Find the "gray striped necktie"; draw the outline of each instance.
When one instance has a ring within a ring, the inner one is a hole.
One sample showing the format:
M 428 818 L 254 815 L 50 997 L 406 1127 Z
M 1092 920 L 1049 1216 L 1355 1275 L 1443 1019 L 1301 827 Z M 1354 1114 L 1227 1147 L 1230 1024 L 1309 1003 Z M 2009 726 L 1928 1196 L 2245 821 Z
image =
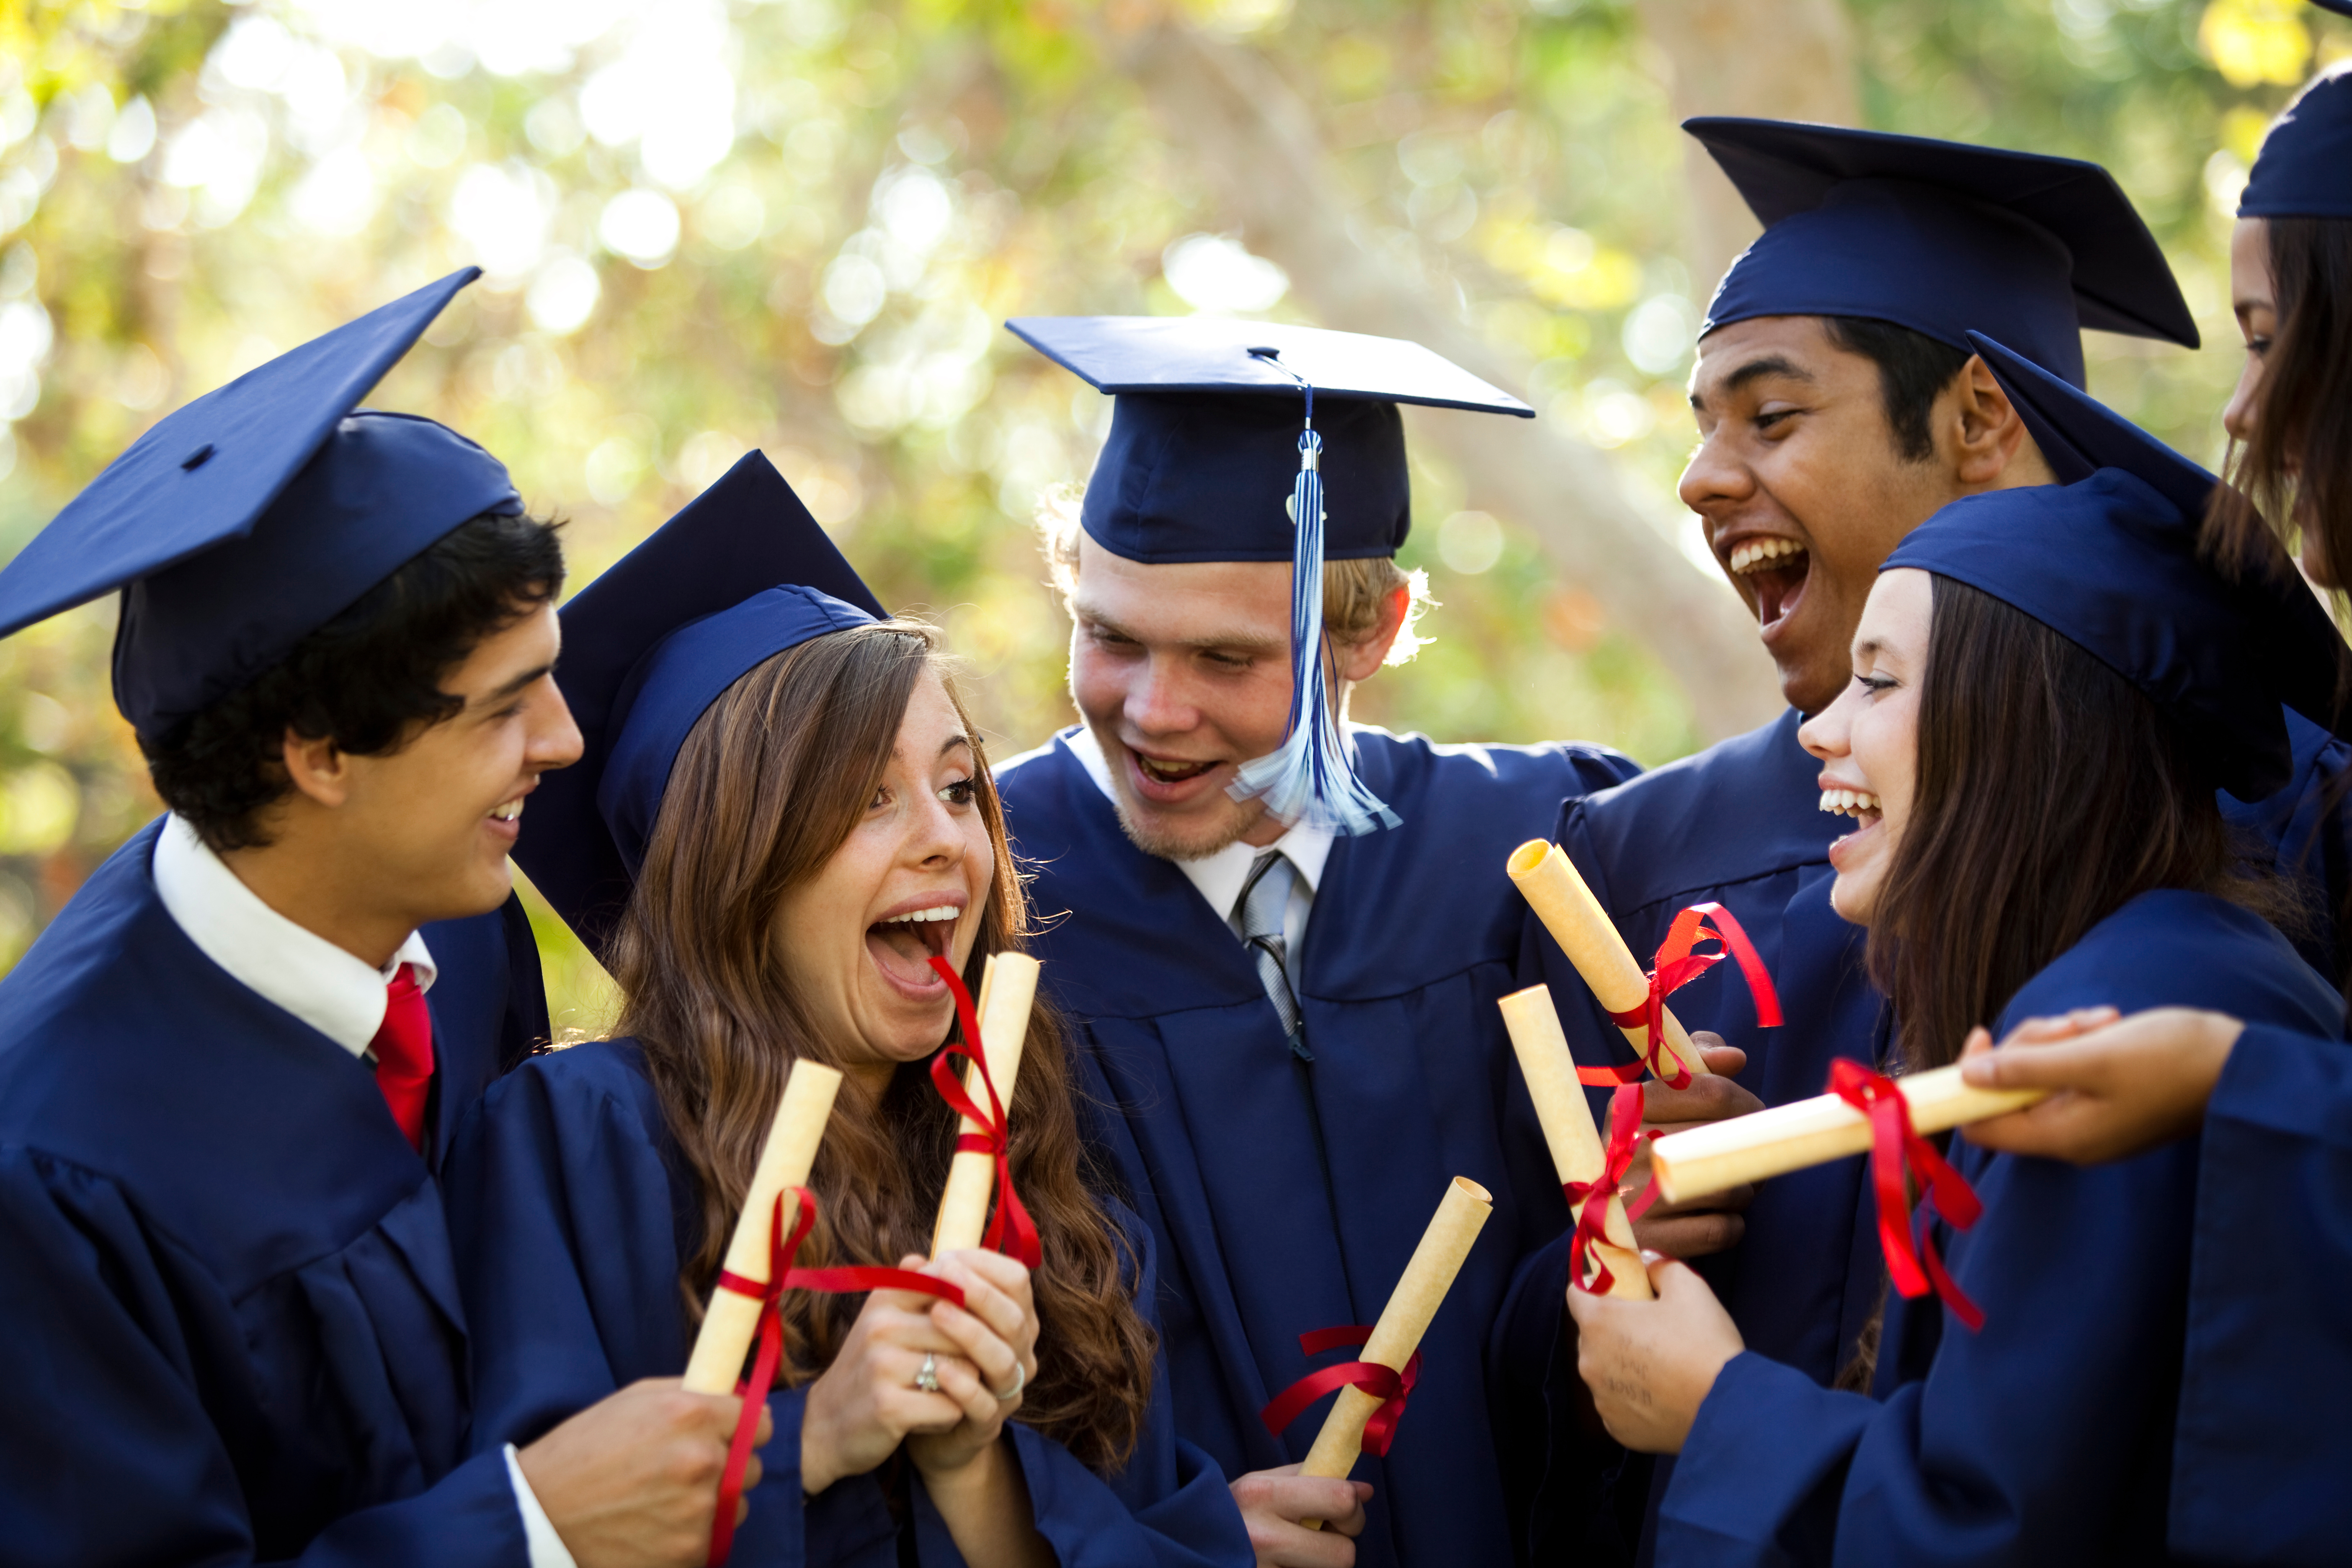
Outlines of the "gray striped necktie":
M 1255 857 L 1240 899 L 1239 920 L 1243 940 L 1253 952 L 1259 978 L 1286 1032 L 1291 1051 L 1303 1062 L 1314 1059 L 1304 1043 L 1301 1016 L 1286 975 L 1284 921 L 1295 871 L 1278 848 L 1268 848 Z

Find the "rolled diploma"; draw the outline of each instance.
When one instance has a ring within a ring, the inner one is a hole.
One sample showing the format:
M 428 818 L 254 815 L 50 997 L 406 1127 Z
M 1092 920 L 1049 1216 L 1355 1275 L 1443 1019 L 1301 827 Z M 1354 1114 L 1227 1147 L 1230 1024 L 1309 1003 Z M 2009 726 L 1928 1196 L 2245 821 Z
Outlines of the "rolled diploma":
M 1591 1183 L 1600 1178 L 1605 1164 L 1605 1149 L 1546 985 L 1539 984 L 1501 998 L 1499 1005 L 1558 1173 L 1563 1183 Z M 1595 1247 L 1612 1275 L 1611 1296 L 1647 1300 L 1654 1295 L 1621 1197 L 1612 1194 L 1604 1216 L 1606 1240 Z M 1585 1204 L 1577 1203 L 1572 1211 L 1580 1219 Z
M 1556 844 L 1533 839 L 1516 848 L 1507 863 L 1507 872 L 1597 998 L 1612 1013 L 1627 1013 L 1643 1005 L 1648 994 L 1648 978 L 1572 864 Z M 1710 1072 L 1671 1009 L 1663 1009 L 1665 1053 L 1694 1076 Z M 1644 1026 L 1621 1026 L 1627 1039 L 1646 1055 L 1647 1033 Z
M 1873 1145 L 1869 1118 L 1833 1093 L 1663 1136 L 1651 1148 L 1653 1176 L 1666 1201 L 1679 1201 L 1864 1152 Z M 2046 1089 L 1990 1090 L 1966 1085 L 1958 1063 L 1895 1079 L 1908 1103 L 1913 1128 L 1924 1135 L 2007 1113 L 2046 1098 Z
M 1007 952 L 990 956 L 976 1009 L 988 1073 L 1009 1116 L 1038 979 L 1039 961 L 1025 954 Z M 953 1155 L 935 1225 L 933 1257 L 949 1250 L 979 1247 L 982 1237 L 993 1185 L 994 1161 L 988 1153 L 964 1152 Z M 967 1066 L 962 1086 L 977 1105 L 986 1106 L 988 1098 L 976 1068 Z M 961 1120 L 960 1134 L 983 1131 L 969 1118 Z
M 842 1079 L 840 1071 L 803 1059 L 793 1062 L 726 1254 L 725 1270 L 747 1279 L 767 1283 L 771 1264 L 772 1217 L 778 1194 L 785 1188 L 805 1185 Z M 694 1345 L 683 1382 L 688 1392 L 718 1394 L 734 1393 L 757 1329 L 762 1303 L 723 1287 L 714 1290 Z M 788 1232 L 794 1215 L 784 1216 Z
M 1364 1346 L 1360 1359 L 1402 1372 L 1465 1261 L 1468 1250 L 1491 1213 L 1491 1194 L 1465 1177 L 1454 1177 Z M 1300 1469 L 1303 1475 L 1345 1479 L 1359 1457 L 1364 1427 L 1382 1402 L 1356 1386 L 1342 1387 Z M 1308 1529 L 1320 1529 L 1320 1521 L 1303 1521 Z

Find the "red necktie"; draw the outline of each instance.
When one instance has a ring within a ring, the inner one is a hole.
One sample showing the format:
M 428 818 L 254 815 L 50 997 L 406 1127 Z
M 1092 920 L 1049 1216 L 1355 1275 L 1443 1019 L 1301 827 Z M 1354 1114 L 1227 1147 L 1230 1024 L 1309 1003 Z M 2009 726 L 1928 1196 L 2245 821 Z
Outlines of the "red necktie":
M 414 978 L 411 965 L 403 963 L 387 987 L 387 1004 L 383 1020 L 370 1047 L 376 1058 L 377 1084 L 396 1123 L 413 1148 L 422 1149 L 425 1113 L 434 1066 L 432 1022 L 424 994 Z

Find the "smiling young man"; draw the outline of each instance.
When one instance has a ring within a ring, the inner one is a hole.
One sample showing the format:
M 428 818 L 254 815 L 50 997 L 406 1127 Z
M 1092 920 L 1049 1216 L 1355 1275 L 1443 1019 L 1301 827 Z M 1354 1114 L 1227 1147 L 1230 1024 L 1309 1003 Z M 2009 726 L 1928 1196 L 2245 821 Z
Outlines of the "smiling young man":
M 2084 162 L 1871 132 L 1739 119 L 1687 121 L 1768 226 L 1722 279 L 1702 328 L 1689 391 L 1701 437 L 1679 484 L 1725 574 L 1756 617 L 1790 709 L 1772 723 L 1612 790 L 1565 803 L 1554 833 L 1638 955 L 1653 952 L 1677 910 L 1707 900 L 1734 912 L 1774 977 L 1786 1025 L 1761 1030 L 1742 987 L 1705 977 L 1675 996 L 1677 1016 L 1746 1050 L 1740 1079 L 1769 1105 L 1820 1094 L 1836 1056 L 1883 1066 L 1889 1020 L 1863 968 L 1864 933 L 1831 907 L 1829 845 L 1852 824 L 1796 733 L 1851 680 L 1850 642 L 1882 561 L 1914 527 L 1959 496 L 2054 480 L 2022 417 L 1965 335 L 1980 329 L 2079 386 L 2085 326 L 2195 345 L 2198 335 L 2158 247 L 2109 175 Z M 1748 1345 L 1827 1384 L 1850 1363 L 1883 1279 L 1858 1162 L 1843 1162 L 1765 1184 L 1746 1213 L 1740 1243 L 1705 1268 Z M 1560 1383 L 1575 1358 L 1562 1354 L 1564 1268 L 1521 1279 L 1506 1322 L 1507 1365 Z M 1596 1065 L 1628 1056 L 1622 1038 L 1541 929 L 1529 921 L 1529 976 L 1549 982 L 1577 1054 Z M 1643 1531 L 1672 1463 L 1635 1460 L 1617 1479 L 1613 1510 L 1628 1534 Z M 1587 1527 L 1568 1503 L 1540 1515 L 1537 1544 Z
M 0 636 L 121 588 L 113 688 L 170 811 L 109 858 L 0 984 L 0 1504 L 12 1563 L 141 1562 L 530 1564 L 700 1562 L 736 1402 L 639 1384 L 528 1447 L 465 1459 L 471 1370 L 435 1173 L 458 1116 L 545 1026 L 529 935 L 512 899 L 506 857 L 539 776 L 576 758 L 580 740 L 553 681 L 562 552 L 490 454 L 429 419 L 352 408 L 467 281 L 468 268 L 303 346 L 169 416 L 119 458 L 0 574 Z
M 1569 1219 L 1495 1005 L 1512 986 L 1519 902 L 1501 867 L 1511 847 L 1552 820 L 1551 791 L 1580 792 L 1629 776 L 1625 760 L 1594 746 L 1445 746 L 1343 723 L 1348 688 L 1377 672 L 1405 634 L 1414 589 L 1391 559 L 1411 521 L 1400 401 L 1516 414 L 1524 406 L 1415 345 L 1263 323 L 1112 319 L 1016 321 L 1022 337 L 1118 400 L 1078 516 L 1048 524 L 1047 551 L 1074 620 L 1070 686 L 1083 722 L 998 773 L 1015 849 L 1034 870 L 1044 984 L 1084 1035 L 1075 1066 L 1101 1115 L 1094 1135 L 1159 1244 L 1163 1324 L 1179 1433 L 1216 1458 L 1233 1484 L 1263 1563 L 1336 1565 L 1507 1562 L 1512 1549 L 1485 1380 L 1485 1340 L 1516 1258 L 1563 1232 Z M 1314 1417 L 1270 1434 L 1259 1410 L 1313 1367 L 1299 1335 L 1374 1320 L 1453 1176 L 1468 1176 L 1494 1193 L 1495 1213 L 1422 1344 L 1423 1373 L 1385 1458 L 1364 1458 L 1357 1483 L 1286 1475 L 1313 1440 Z

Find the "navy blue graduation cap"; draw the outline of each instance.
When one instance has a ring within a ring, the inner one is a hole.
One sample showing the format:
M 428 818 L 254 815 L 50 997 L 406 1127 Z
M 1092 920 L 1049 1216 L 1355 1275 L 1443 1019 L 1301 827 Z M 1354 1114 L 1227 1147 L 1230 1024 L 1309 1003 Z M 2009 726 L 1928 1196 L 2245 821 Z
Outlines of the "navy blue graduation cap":
M 124 595 L 112 663 L 116 703 L 143 740 L 152 742 L 283 659 L 298 643 L 453 529 L 483 512 L 520 513 L 522 504 L 502 464 L 471 441 L 426 418 L 353 409 L 479 268 L 467 268 L 306 343 L 193 402 L 159 422 L 110 465 L 0 572 L 0 637 L 120 588 Z
M 1280 819 L 1360 834 L 1398 820 L 1354 775 L 1349 750 L 1331 713 L 1323 662 L 1322 563 L 1394 555 L 1410 530 L 1410 489 L 1399 403 L 1534 417 L 1530 407 L 1417 342 L 1353 333 L 1228 318 L 1066 317 L 1013 319 L 1009 331 L 1115 400 L 1111 428 L 1081 503 L 1081 527 L 1105 550 L 1139 563 L 1291 561 L 1293 693 L 1286 740 L 1278 751 L 1243 766 L 1232 789 L 1237 798 L 1262 798 Z
M 2240 217 L 2296 217 L 2352 218 L 2352 69 L 2339 69 L 2315 79 L 2269 130 L 2251 173 L 2237 212 Z M 2346 5 L 2342 14 L 2352 15 L 2352 4 Z
M 1710 304 L 1701 335 L 1741 320 L 1780 315 L 1858 317 L 1891 322 L 1962 350 L 1968 330 L 1987 330 L 2076 386 L 2085 381 L 2080 331 L 2094 328 L 2198 347 L 2199 332 L 2158 246 L 2112 176 L 2096 164 L 2076 160 L 1854 129 L 1742 118 L 1697 117 L 1684 127 L 1705 145 L 1767 227 L 1725 274 Z
M 828 633 L 887 618 L 881 605 L 764 455 L 755 450 L 562 606 L 563 654 L 556 677 L 584 739 L 581 762 L 541 776 L 513 854 L 552 907 L 591 947 L 601 952 L 627 900 L 677 754 L 703 712 L 738 679 L 772 656 Z
M 1884 568 L 1919 567 L 1969 584 L 2021 610 L 2090 652 L 2135 685 L 2200 744 L 2221 786 L 2246 802 L 2266 797 L 2288 782 L 2294 763 L 2281 703 L 2332 729 L 2345 645 L 2315 597 L 2280 553 L 2234 582 L 2218 573 L 2200 546 L 2200 531 L 2215 477 L 2074 387 L 1981 333 L 1971 342 L 2020 410 L 2061 483 L 1983 493 L 1949 504 L 1911 532 L 1889 556 Z

